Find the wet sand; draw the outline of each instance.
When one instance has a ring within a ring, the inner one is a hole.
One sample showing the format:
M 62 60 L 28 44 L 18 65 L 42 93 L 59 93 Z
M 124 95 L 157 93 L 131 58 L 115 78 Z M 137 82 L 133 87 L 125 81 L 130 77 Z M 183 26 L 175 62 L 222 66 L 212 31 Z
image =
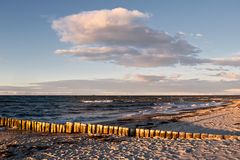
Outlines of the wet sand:
M 171 120 L 174 120 L 174 122 L 160 125 L 157 128 L 164 130 L 173 130 L 178 131 L 193 132 L 206 133 L 221 134 L 225 134 L 240 135 L 240 100 L 234 100 L 232 104 L 227 106 L 218 107 L 214 108 L 198 110 L 196 112 L 192 113 L 184 114 L 179 116 L 171 117 Z M 161 116 L 157 117 L 152 118 L 158 120 L 162 118 Z
M 34 133 L 19 131 L 12 129 L 5 130 L 2 128 L 0 132 L 0 159 L 82 159 L 239 159 L 240 155 L 239 149 L 240 147 L 240 140 L 184 140 L 180 139 L 174 140 L 163 139 L 120 137 L 110 136 L 92 136 L 77 134 L 52 134 Z M 240 135 L 240 100 L 235 100 L 232 105 L 214 108 L 198 110 L 192 113 L 187 113 L 168 117 L 159 115 L 137 122 L 141 122 L 143 127 L 148 127 L 157 129 L 178 131 L 199 132 Z
M 129 127 L 133 127 L 151 129 L 178 131 L 200 133 L 223 134 L 240 135 L 240 100 L 232 100 L 230 105 L 200 109 L 189 112 L 178 114 L 167 115 L 163 114 L 149 115 L 119 120 L 119 121 L 114 124 L 120 124 Z

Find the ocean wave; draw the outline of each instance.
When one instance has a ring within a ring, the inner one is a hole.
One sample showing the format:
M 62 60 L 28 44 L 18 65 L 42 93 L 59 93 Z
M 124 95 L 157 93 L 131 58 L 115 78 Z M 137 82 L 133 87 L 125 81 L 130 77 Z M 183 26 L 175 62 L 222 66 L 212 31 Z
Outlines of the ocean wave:
M 114 101 L 112 100 L 83 100 L 82 103 L 111 103 Z

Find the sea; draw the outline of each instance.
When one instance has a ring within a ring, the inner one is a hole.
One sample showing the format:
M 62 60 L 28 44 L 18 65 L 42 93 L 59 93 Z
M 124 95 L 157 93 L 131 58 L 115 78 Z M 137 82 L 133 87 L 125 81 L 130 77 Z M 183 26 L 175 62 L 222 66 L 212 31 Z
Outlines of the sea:
M 0 96 L 0 117 L 11 117 L 15 118 L 50 122 L 57 123 L 64 123 L 68 121 L 72 122 L 95 123 L 106 123 L 116 121 L 133 117 L 149 116 L 159 114 L 165 115 L 180 114 L 184 112 L 191 112 L 197 109 L 226 105 L 228 104 L 230 99 L 238 98 L 233 96 L 100 96 L 92 95 L 90 96 Z

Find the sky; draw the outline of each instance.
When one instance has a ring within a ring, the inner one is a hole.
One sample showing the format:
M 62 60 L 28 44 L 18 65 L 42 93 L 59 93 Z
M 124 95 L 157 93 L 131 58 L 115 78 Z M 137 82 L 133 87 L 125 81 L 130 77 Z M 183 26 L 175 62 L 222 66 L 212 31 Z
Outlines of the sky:
M 184 0 L 131 0 L 127 1 L 119 0 L 111 1 L 87 0 L 55 0 L 47 1 L 27 0 L 23 1 L 13 0 L 2 0 L 0 4 L 0 95 L 217 95 L 221 94 L 234 95 L 240 95 L 240 9 L 240 0 L 204 0 L 200 1 Z

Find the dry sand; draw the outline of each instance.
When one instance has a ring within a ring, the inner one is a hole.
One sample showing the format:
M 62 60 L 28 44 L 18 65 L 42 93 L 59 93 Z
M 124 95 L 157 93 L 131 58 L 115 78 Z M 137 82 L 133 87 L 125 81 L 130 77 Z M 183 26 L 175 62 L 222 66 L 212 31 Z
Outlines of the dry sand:
M 144 159 L 239 159 L 240 155 L 239 148 L 240 148 L 240 144 L 238 140 L 228 141 L 225 140 L 221 141 L 199 140 L 169 140 L 144 138 L 140 139 L 127 137 L 115 137 L 111 136 L 101 137 L 88 137 L 87 135 L 73 134 L 70 135 L 64 134 L 51 135 L 35 133 L 23 133 L 21 134 L 15 131 L 10 133 L 9 131 L 0 133 L 0 137 L 3 137 L 0 143 L 0 159 L 72 159 Z
M 47 134 L 23 132 L 14 130 L 2 130 L 0 133 L 0 159 L 236 159 L 240 159 L 240 140 L 223 140 L 219 141 L 211 140 L 172 140 L 162 139 L 140 138 L 142 139 L 127 137 L 101 136 L 90 137 L 86 135 L 76 134 Z M 168 118 L 168 123 L 160 123 L 161 125 L 157 126 L 153 125 L 153 127 L 168 130 L 200 132 L 214 133 L 233 134 L 239 135 L 240 131 L 240 101 L 233 101 L 234 103 L 228 106 L 201 110 L 191 113 L 184 114 Z M 155 122 L 161 122 L 166 121 L 166 117 L 156 116 L 150 121 Z

